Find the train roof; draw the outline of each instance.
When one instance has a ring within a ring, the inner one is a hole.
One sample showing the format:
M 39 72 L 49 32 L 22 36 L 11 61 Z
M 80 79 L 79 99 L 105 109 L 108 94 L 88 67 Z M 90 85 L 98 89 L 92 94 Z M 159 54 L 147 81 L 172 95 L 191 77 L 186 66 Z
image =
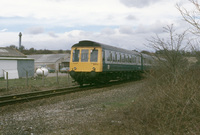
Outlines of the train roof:
M 153 56 L 147 54 L 141 53 L 141 54 L 144 58 L 148 58 L 153 59 Z
M 78 41 L 80 42 L 76 44 L 71 47 L 100 47 L 104 49 L 113 51 L 125 53 L 132 54 L 140 55 L 140 53 L 135 51 L 128 50 L 116 47 L 104 44 L 92 41 L 86 40 L 82 40 L 84 41 Z

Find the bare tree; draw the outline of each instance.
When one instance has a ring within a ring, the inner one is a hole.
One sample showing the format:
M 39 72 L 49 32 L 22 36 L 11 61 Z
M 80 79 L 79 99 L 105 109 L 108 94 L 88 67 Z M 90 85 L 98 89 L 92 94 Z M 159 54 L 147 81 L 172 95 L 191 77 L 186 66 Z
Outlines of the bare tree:
M 191 29 L 191 31 L 196 37 L 191 38 L 189 42 L 191 47 L 191 50 L 196 53 L 196 57 L 198 60 L 197 64 L 199 64 L 200 62 L 200 56 L 199 52 L 200 48 L 199 43 L 200 43 L 199 39 L 200 33 L 200 5 L 198 1 L 199 0 L 188 0 L 193 6 L 194 8 L 191 10 L 190 11 L 182 6 L 181 6 L 177 4 L 177 8 L 181 14 L 184 20 L 192 26 L 190 29 Z
M 164 39 L 163 39 L 159 37 L 161 36 L 157 35 L 148 40 L 148 45 L 149 47 L 154 49 L 157 52 L 163 52 L 160 54 L 155 54 L 156 59 L 158 60 L 158 64 L 162 66 L 166 69 L 167 69 L 167 74 L 171 74 L 172 75 L 175 82 L 177 81 L 178 74 L 179 75 L 182 71 L 183 67 L 186 67 L 186 61 L 183 56 L 182 57 L 181 51 L 185 50 L 186 46 L 187 46 L 187 42 L 184 42 L 185 37 L 186 35 L 186 31 L 185 31 L 181 34 L 177 34 L 174 29 L 173 24 L 172 25 L 164 27 L 164 32 L 168 33 L 169 34 L 168 38 Z M 186 45 L 183 45 L 184 44 Z
M 200 19 L 199 21 L 200 17 L 200 5 L 198 1 L 199 0 L 187 0 L 194 6 L 193 10 L 189 11 L 189 10 L 183 7 L 178 4 L 176 6 L 177 8 L 180 12 L 184 20 L 193 26 L 191 29 L 191 32 L 196 35 L 200 35 L 200 21 L 199 23 Z

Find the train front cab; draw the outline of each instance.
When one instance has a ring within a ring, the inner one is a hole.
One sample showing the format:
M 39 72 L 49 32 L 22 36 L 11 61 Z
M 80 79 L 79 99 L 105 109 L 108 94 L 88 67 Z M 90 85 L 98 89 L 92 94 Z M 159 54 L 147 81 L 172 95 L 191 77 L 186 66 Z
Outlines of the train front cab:
M 95 81 L 94 79 L 98 74 L 98 73 L 102 72 L 102 48 L 100 47 L 72 47 L 71 50 L 70 67 L 70 74 L 73 79 L 81 85 L 84 84 L 90 83 Z

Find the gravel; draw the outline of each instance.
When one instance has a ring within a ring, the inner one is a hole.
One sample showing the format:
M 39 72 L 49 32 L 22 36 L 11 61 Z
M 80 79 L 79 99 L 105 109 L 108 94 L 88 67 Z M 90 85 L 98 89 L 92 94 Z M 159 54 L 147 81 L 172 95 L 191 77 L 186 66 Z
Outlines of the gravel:
M 54 97 L 49 98 L 15 105 L 6 106 L 0 108 L 1 113 L 0 120 L 0 134 L 3 135 L 53 135 L 84 134 L 102 134 L 97 127 L 103 125 L 104 122 L 106 122 L 106 117 L 109 112 L 115 112 L 115 110 L 120 109 L 132 103 L 136 99 L 138 90 L 144 86 L 144 81 L 137 81 L 135 82 L 130 82 L 109 87 L 90 90 L 81 92 L 73 93 L 66 95 Z M 111 122 L 120 124 L 122 122 L 113 120 Z

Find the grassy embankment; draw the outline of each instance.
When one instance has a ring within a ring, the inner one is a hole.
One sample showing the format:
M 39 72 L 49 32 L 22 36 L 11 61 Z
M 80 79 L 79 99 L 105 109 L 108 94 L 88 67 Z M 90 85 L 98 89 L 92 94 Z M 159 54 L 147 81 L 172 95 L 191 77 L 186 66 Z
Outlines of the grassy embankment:
M 180 74 L 176 77 L 176 81 L 174 81 L 174 76 L 172 76 L 165 70 L 159 70 L 155 72 L 152 72 L 147 75 L 148 83 L 144 88 L 140 90 L 137 97 L 132 104 L 125 107 L 119 108 L 117 112 L 114 112 L 108 115 L 107 123 L 103 127 L 106 134 L 157 134 L 176 134 L 180 135 L 185 134 L 200 134 L 200 73 L 198 68 L 185 70 Z M 113 120 L 120 122 L 116 124 L 111 122 Z

